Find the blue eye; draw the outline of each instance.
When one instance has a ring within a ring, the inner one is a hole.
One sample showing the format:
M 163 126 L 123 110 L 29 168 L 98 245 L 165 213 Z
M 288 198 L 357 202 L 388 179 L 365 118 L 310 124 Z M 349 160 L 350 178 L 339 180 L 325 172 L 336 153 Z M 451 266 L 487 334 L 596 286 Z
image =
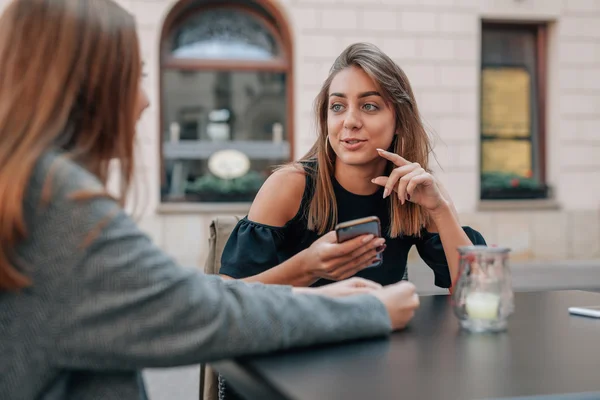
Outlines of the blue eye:
M 341 110 L 343 106 L 339 104 L 334 104 L 330 106 L 330 109 L 335 112 L 337 112 L 341 111 Z
M 364 107 L 367 111 L 374 111 L 378 110 L 378 107 L 376 105 L 372 104 L 365 104 Z

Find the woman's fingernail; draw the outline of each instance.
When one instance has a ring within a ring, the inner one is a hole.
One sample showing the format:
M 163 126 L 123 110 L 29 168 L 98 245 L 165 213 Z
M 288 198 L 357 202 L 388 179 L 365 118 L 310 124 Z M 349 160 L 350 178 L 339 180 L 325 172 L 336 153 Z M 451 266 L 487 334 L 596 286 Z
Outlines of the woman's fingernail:
M 383 195 L 383 197 L 384 199 L 389 196 L 390 192 L 390 189 L 389 188 L 385 188 Z
M 385 244 L 385 240 L 384 238 L 380 238 L 376 240 L 375 243 L 376 246 L 381 246 Z
M 385 150 L 379 148 L 375 149 L 379 152 L 385 152 Z
M 374 237 L 374 235 L 371 234 L 367 235 L 367 236 L 363 238 L 363 243 L 367 243 L 373 239 Z

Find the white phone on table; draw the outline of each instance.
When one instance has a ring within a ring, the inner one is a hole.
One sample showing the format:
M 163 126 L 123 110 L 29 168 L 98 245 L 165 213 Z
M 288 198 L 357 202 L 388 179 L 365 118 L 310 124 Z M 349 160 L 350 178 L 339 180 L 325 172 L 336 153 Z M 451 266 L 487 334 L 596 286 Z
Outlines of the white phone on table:
M 569 313 L 571 314 L 590 317 L 595 318 L 600 318 L 600 306 L 587 306 L 583 307 L 569 307 Z

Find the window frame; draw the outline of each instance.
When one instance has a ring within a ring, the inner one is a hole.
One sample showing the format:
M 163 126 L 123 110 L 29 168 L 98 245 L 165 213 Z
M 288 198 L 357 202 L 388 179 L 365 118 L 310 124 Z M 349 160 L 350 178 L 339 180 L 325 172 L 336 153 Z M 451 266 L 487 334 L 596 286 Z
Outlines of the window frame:
M 489 67 L 500 67 L 504 66 L 523 67 L 523 65 L 515 63 L 484 64 L 483 59 L 484 49 L 483 40 L 484 30 L 489 29 L 511 31 L 529 29 L 535 34 L 535 53 L 536 67 L 532 77 L 535 83 L 532 93 L 536 96 L 537 104 L 537 132 L 533 133 L 537 136 L 531 138 L 532 148 L 533 169 L 538 173 L 540 186 L 543 192 L 533 197 L 527 197 L 511 196 L 511 190 L 499 191 L 499 197 L 484 197 L 481 189 L 479 193 L 479 201 L 498 200 L 519 200 L 546 199 L 550 198 L 549 188 L 547 184 L 547 129 L 546 125 L 547 115 L 547 72 L 548 26 L 546 22 L 514 21 L 495 21 L 483 20 L 481 24 L 481 38 L 479 72 L 480 85 L 479 102 L 479 147 L 480 151 L 479 178 L 481 184 L 483 157 L 483 142 L 489 138 L 484 139 L 483 130 L 482 108 L 484 95 L 483 90 L 483 69 Z M 531 115 L 533 124 L 534 115 Z M 532 103 L 532 108 L 536 105 Z
M 167 179 L 166 174 L 163 144 L 164 122 L 164 98 L 165 88 L 163 74 L 164 70 L 195 71 L 251 71 L 284 73 L 286 77 L 286 123 L 284 128 L 287 133 L 287 141 L 289 145 L 289 161 L 294 160 L 295 149 L 294 86 L 294 62 L 293 57 L 294 51 L 292 38 L 291 27 L 279 5 L 267 0 L 252 0 L 252 5 L 261 9 L 263 15 L 250 6 L 233 2 L 224 4 L 214 3 L 195 4 L 196 0 L 180 0 L 171 10 L 164 21 L 159 42 L 158 73 L 159 86 L 158 97 L 159 150 L 160 170 L 160 188 L 164 185 Z M 230 9 L 242 11 L 259 20 L 274 38 L 279 51 L 278 57 L 272 60 L 255 61 L 251 60 L 223 60 L 179 59 L 171 55 L 171 40 L 174 33 L 185 21 L 212 9 Z M 185 202 L 189 204 L 211 204 L 206 202 Z M 171 204 L 171 202 L 164 202 L 161 197 L 160 204 Z M 264 14 L 268 15 L 273 20 L 270 21 Z
M 175 21 L 172 28 L 161 41 L 163 45 L 161 51 L 161 69 L 173 69 L 190 71 L 201 70 L 235 70 L 239 71 L 250 70 L 256 70 L 274 72 L 287 72 L 289 64 L 288 50 L 285 47 L 280 34 L 272 24 L 262 15 L 247 6 L 227 4 L 221 5 L 213 4 L 211 5 L 199 5 L 190 9 L 180 18 Z M 216 9 L 229 9 L 244 12 L 262 23 L 275 40 L 277 47 L 280 52 L 277 58 L 270 60 L 253 61 L 251 60 L 222 60 L 182 59 L 171 56 L 171 50 L 169 46 L 173 34 L 177 28 L 200 13 Z

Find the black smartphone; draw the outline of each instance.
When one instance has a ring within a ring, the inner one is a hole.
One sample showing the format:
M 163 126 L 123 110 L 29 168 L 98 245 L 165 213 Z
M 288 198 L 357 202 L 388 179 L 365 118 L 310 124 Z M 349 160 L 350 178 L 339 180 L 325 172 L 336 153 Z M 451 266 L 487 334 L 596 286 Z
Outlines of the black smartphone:
M 376 216 L 371 216 L 369 217 L 361 218 L 337 224 L 335 228 L 338 244 L 362 235 L 372 234 L 376 237 L 381 237 L 381 224 L 379 218 Z M 378 255 L 378 260 L 368 267 L 375 267 L 381 265 L 383 260 L 383 255 L 381 251 Z

